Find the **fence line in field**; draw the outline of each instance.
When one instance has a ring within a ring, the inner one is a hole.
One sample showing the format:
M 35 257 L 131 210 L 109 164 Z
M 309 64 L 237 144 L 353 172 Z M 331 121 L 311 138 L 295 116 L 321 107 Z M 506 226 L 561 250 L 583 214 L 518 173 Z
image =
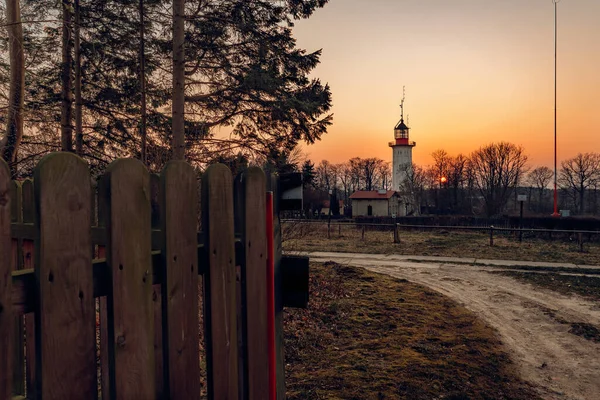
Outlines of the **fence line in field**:
M 547 233 L 551 239 L 553 234 L 562 234 L 577 235 L 580 251 L 583 251 L 583 246 L 584 242 L 583 235 L 599 235 L 600 231 L 586 230 L 571 230 L 506 227 L 497 227 L 493 225 L 481 226 L 455 226 L 433 225 L 403 224 L 348 222 L 342 222 L 317 220 L 284 219 L 281 224 L 296 224 L 301 226 L 302 224 L 313 225 L 327 226 L 327 237 L 330 238 L 332 227 L 338 226 L 338 236 L 341 236 L 342 227 L 361 229 L 361 236 L 364 241 L 365 237 L 365 228 L 390 228 L 393 232 L 393 243 L 400 243 L 400 229 L 433 230 L 448 230 L 485 232 L 489 233 L 489 242 L 490 246 L 494 246 L 494 234 L 503 232 L 518 234 L 520 242 L 523 238 L 523 233 Z

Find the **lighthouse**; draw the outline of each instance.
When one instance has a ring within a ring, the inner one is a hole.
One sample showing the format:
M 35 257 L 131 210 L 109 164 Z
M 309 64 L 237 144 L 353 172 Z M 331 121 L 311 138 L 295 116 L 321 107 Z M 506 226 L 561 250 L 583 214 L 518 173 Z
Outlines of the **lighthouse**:
M 405 124 L 403 116 L 404 100 L 404 93 L 401 104 L 401 116 L 400 120 L 396 125 L 394 129 L 394 141 L 388 143 L 393 152 L 392 167 L 393 165 L 392 177 L 392 190 L 397 191 L 401 189 L 401 185 L 408 177 L 408 173 L 412 167 L 412 149 L 417 143 L 409 140 L 409 127 Z

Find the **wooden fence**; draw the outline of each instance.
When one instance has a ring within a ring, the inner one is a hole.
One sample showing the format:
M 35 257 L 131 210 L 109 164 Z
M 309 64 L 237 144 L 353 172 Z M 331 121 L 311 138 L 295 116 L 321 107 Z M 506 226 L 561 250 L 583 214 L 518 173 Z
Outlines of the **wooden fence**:
M 266 177 L 260 169 L 250 168 L 233 181 L 229 168 L 219 164 L 210 166 L 202 177 L 201 198 L 199 202 L 198 177 L 191 165 L 177 160 L 167 164 L 160 175 L 151 175 L 138 160 L 122 159 L 113 162 L 98 183 L 95 195 L 87 164 L 73 154 L 57 153 L 45 157 L 36 167 L 33 180 L 10 181 L 7 165 L 0 160 L 0 400 L 17 397 L 52 399 L 149 399 L 153 398 L 192 399 L 201 397 L 201 362 L 205 364 L 208 398 L 213 399 L 268 399 L 267 256 L 266 205 Z M 199 301 L 203 308 L 205 359 L 200 359 Z M 281 352 L 278 348 L 278 364 L 282 365 Z

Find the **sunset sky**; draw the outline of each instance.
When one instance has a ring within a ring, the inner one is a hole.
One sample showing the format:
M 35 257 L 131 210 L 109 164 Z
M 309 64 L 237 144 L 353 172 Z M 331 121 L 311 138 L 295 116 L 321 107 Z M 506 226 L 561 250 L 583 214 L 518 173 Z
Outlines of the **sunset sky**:
M 299 46 L 311 51 L 323 49 L 321 62 L 312 75 L 330 84 L 333 96 L 334 123 L 320 143 L 305 148 L 309 158 L 316 162 L 325 159 L 335 163 L 354 157 L 378 157 L 391 162 L 391 150 L 386 144 L 393 139 L 393 127 L 399 119 L 402 87 L 406 86 L 405 119 L 408 113 L 411 139 L 418 143 L 413 152 L 413 161 L 421 165 L 430 164 L 433 150 L 442 148 L 452 155 L 466 154 L 490 142 L 503 140 L 521 145 L 527 150 L 531 165 L 553 165 L 554 9 L 552 0 L 332 0 L 308 20 L 298 22 L 294 30 Z M 600 151 L 600 0 L 562 0 L 558 6 L 558 161 L 586 151 Z

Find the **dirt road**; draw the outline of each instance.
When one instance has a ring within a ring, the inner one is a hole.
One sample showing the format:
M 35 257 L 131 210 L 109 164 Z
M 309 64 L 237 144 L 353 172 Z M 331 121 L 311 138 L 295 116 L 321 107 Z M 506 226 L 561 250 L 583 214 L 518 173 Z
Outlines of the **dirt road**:
M 369 270 L 409 280 L 429 287 L 457 301 L 475 313 L 497 330 L 519 368 L 523 378 L 537 387 L 544 399 L 593 400 L 600 399 L 600 344 L 569 333 L 572 323 L 589 323 L 600 329 L 600 304 L 588 301 L 575 296 L 569 297 L 521 283 L 509 277 L 489 273 L 490 267 L 431 261 L 412 262 L 401 256 L 387 255 L 334 253 L 310 253 L 311 262 L 333 261 L 344 264 L 364 267 Z

